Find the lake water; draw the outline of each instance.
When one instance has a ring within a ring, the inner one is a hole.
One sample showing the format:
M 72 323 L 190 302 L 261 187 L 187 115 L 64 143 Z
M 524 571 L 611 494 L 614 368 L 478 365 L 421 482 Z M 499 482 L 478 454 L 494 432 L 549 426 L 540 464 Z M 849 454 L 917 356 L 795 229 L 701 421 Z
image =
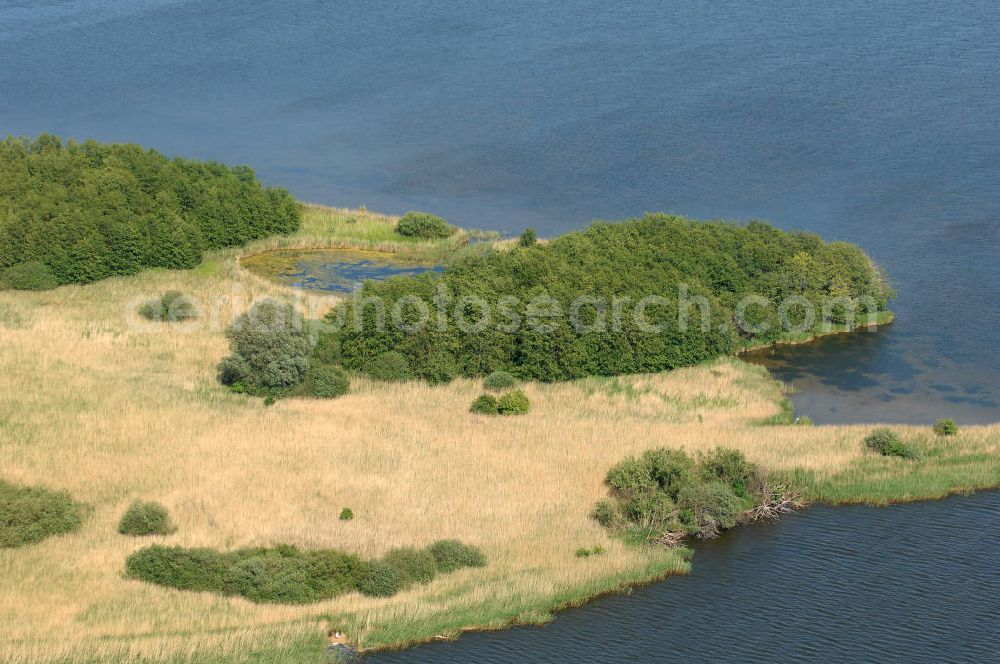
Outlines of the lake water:
M 758 218 L 862 245 L 888 272 L 899 292 L 896 323 L 879 331 L 778 350 L 758 359 L 794 386 L 797 411 L 819 422 L 886 420 L 924 423 L 946 415 L 967 423 L 1000 420 L 1000 310 L 997 306 L 1000 247 L 1000 4 L 988 1 L 901 0 L 812 3 L 710 1 L 606 3 L 593 0 L 490 3 L 413 0 L 404 3 L 151 0 L 7 0 L 0 4 L 0 131 L 140 142 L 171 154 L 252 164 L 263 179 L 307 200 L 398 213 L 415 208 L 438 212 L 459 225 L 517 232 L 530 224 L 544 236 L 650 210 L 741 220 Z M 569 612 L 548 628 L 487 635 L 384 657 L 385 661 L 596 661 L 684 659 L 871 659 L 889 652 L 932 660 L 987 659 L 997 647 L 997 576 L 984 543 L 996 550 L 997 499 L 995 495 L 883 510 L 818 508 L 774 527 L 746 530 L 699 549 L 693 575 Z

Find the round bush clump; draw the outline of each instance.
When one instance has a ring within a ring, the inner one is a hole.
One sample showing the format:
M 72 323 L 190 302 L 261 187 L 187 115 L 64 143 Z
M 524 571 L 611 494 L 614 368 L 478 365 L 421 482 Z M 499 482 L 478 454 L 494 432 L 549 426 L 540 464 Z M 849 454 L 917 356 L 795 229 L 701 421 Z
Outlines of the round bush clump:
M 312 570 L 308 561 L 301 557 L 269 554 L 248 558 L 237 562 L 228 568 L 224 574 L 223 589 L 227 595 L 240 595 L 255 603 L 273 603 L 300 604 L 318 601 L 323 598 L 318 589 L 312 582 L 311 574 Z
M 534 228 L 529 227 L 525 229 L 519 237 L 518 244 L 521 248 L 534 246 L 537 242 L 537 234 Z
M 495 371 L 486 376 L 483 382 L 484 388 L 489 391 L 496 392 L 502 392 L 506 390 L 512 389 L 517 386 L 518 380 L 511 374 L 505 371 Z
M 69 532 L 78 528 L 82 521 L 82 506 L 75 502 L 67 492 L 54 491 L 40 487 L 21 487 L 0 480 L 0 548 L 20 546 L 39 542 L 51 536 Z
M 530 408 L 530 402 L 527 396 L 521 391 L 516 391 L 502 395 L 497 403 L 499 413 L 503 415 L 514 415 L 527 413 Z
M 393 382 L 400 382 L 413 379 L 414 375 L 407 357 L 398 351 L 388 351 L 380 354 L 371 360 L 365 368 L 365 372 L 370 376 L 378 380 Z
M 139 536 L 158 535 L 167 535 L 176 531 L 164 506 L 156 502 L 148 502 L 134 501 L 122 516 L 118 525 L 118 533 L 125 535 Z
M 309 565 L 311 582 L 322 598 L 330 598 L 353 589 L 357 586 L 361 576 L 368 570 L 366 564 L 357 556 L 330 549 L 306 552 L 304 556 Z
M 910 446 L 903 442 L 895 432 L 887 428 L 880 428 L 873 431 L 865 437 L 864 442 L 868 448 L 884 456 L 893 456 L 908 459 L 915 459 L 918 455 L 916 451 Z
M 705 483 L 688 485 L 681 489 L 678 495 L 677 506 L 680 511 L 680 518 L 690 531 L 705 537 L 715 536 L 721 530 L 728 529 L 735 526 L 742 507 L 739 499 L 728 484 L 720 481 L 713 481 Z
M 956 435 L 958 431 L 957 424 L 951 419 L 940 419 L 935 422 L 933 429 L 936 434 L 940 436 L 947 436 Z
M 30 261 L 11 266 L 0 273 L 0 287 L 7 287 L 19 290 L 47 290 L 55 288 L 59 285 L 59 281 L 47 265 L 39 261 Z
M 437 571 L 436 561 L 433 555 L 427 550 L 421 550 L 411 547 L 404 547 L 391 550 L 385 555 L 383 560 L 397 569 L 401 573 L 403 588 L 411 585 L 427 583 L 433 580 Z
M 339 367 L 320 364 L 311 366 L 306 373 L 306 380 L 310 387 L 310 393 L 314 396 L 320 398 L 335 398 L 348 393 L 350 381 L 345 371 Z
M 484 554 L 476 547 L 465 544 L 457 540 L 440 540 L 433 543 L 428 549 L 435 561 L 438 571 L 444 573 L 452 572 L 465 567 L 483 567 L 487 564 Z
M 166 547 L 155 545 L 135 552 L 128 557 L 126 563 L 126 572 L 130 577 L 156 584 L 183 590 L 200 591 L 222 591 L 224 587 L 224 576 L 231 561 L 229 557 L 212 549 L 202 548 Z
M 495 415 L 499 413 L 497 399 L 491 395 L 483 394 L 476 399 L 472 404 L 470 408 L 471 412 L 480 414 Z
M 403 587 L 403 578 L 401 572 L 395 567 L 387 562 L 376 560 L 368 564 L 365 572 L 358 581 L 357 588 L 363 594 L 375 597 L 388 597 L 396 594 Z
M 437 239 L 450 237 L 458 230 L 438 216 L 429 213 L 412 211 L 406 213 L 399 221 L 396 227 L 396 232 L 402 236 L 429 239 Z
M 344 507 L 341 511 L 339 515 L 339 520 L 344 521 L 349 521 L 353 519 L 354 515 L 352 509 L 349 507 Z

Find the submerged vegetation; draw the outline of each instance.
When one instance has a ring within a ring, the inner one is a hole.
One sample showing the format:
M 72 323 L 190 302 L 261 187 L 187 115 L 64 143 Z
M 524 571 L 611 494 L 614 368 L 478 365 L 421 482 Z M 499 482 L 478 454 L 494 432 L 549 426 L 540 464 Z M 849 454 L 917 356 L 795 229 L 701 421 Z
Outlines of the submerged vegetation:
M 181 590 L 218 592 L 228 595 L 239 595 L 256 603 L 303 604 L 319 602 L 355 590 L 372 597 L 390 597 L 412 585 L 430 583 L 438 573 L 453 572 L 464 567 L 484 567 L 486 559 L 477 548 L 452 540 L 442 540 L 425 549 L 401 548 L 391 550 L 380 560 L 364 561 L 358 556 L 331 549 L 303 551 L 294 546 L 284 545 L 268 548 L 249 548 L 226 552 L 203 548 L 151 546 L 131 554 L 126 561 L 126 572 L 132 578 Z
M 149 267 L 190 268 L 198 264 L 206 250 L 238 245 L 271 235 L 289 234 L 300 227 L 301 206 L 284 189 L 262 188 L 251 168 L 170 158 L 133 144 L 102 144 L 91 140 L 79 143 L 44 134 L 33 140 L 8 138 L 0 143 L 0 287 L 34 290 L 47 289 L 61 284 L 93 282 L 114 275 L 128 275 Z

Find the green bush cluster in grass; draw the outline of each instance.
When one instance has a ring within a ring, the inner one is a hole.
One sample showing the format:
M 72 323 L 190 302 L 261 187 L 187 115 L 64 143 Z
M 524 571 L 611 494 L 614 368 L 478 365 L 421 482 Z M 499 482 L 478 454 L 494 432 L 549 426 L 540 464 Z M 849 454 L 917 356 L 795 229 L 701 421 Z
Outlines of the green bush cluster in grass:
M 513 251 L 499 249 L 458 257 L 442 272 L 365 283 L 360 297 L 342 304 L 329 314 L 331 321 L 360 321 L 341 332 L 342 360 L 347 369 L 364 371 L 384 352 L 404 354 L 414 377 L 438 384 L 458 376 L 473 377 L 503 369 L 521 379 L 566 380 L 588 376 L 655 372 L 700 363 L 751 345 L 766 344 L 787 336 L 777 304 L 791 297 L 811 303 L 817 316 L 812 321 L 803 307 L 791 305 L 785 313 L 802 334 L 820 333 L 828 323 L 843 325 L 847 313 L 842 301 L 824 312 L 825 298 L 866 298 L 859 314 L 884 310 L 893 294 L 880 272 L 860 248 L 841 242 L 826 243 L 812 233 L 787 233 L 757 221 L 744 226 L 719 222 L 697 222 L 670 215 L 653 214 L 619 223 L 596 223 L 587 229 Z M 576 317 L 567 315 L 583 295 L 609 306 L 609 295 L 635 303 L 656 295 L 663 299 L 645 309 L 642 322 L 628 310 L 614 322 L 619 329 L 597 325 L 603 315 L 599 305 L 579 307 Z M 747 293 L 759 294 L 775 305 L 768 307 L 752 305 L 737 315 L 737 305 Z M 385 312 L 415 298 L 429 307 L 403 305 L 398 311 L 405 325 L 385 324 Z M 485 300 L 489 317 L 462 296 L 472 294 Z M 492 325 L 456 325 L 456 319 L 476 322 L 489 319 Z M 684 313 L 691 324 L 678 325 Z M 703 329 L 702 315 L 708 313 L 708 325 Z
M 399 221 L 396 227 L 396 232 L 400 235 L 407 237 L 430 239 L 442 239 L 454 235 L 457 229 L 449 224 L 442 218 L 429 213 L 412 211 L 406 213 Z
M 126 560 L 126 573 L 132 578 L 183 590 L 218 592 L 233 596 L 240 596 L 257 603 L 305 604 L 321 601 L 354 590 L 373 597 L 387 597 L 416 584 L 429 583 L 439 573 L 448 573 L 464 567 L 483 567 L 486 559 L 478 549 L 454 540 L 442 540 L 425 549 L 399 548 L 389 551 L 382 559 L 366 561 L 354 555 L 331 549 L 304 551 L 292 546 L 283 545 L 270 548 L 251 548 L 225 552 L 202 548 L 167 547 L 156 545 L 136 551 Z
M 365 372 L 374 379 L 390 382 L 399 382 L 409 380 L 414 377 L 406 356 L 396 351 L 388 351 L 377 356 L 366 366 Z
M 897 433 L 888 428 L 878 428 L 869 433 L 864 439 L 864 443 L 867 448 L 884 456 L 889 456 L 898 457 L 906 459 L 915 459 L 919 457 L 918 451 L 911 445 L 904 442 Z
M 934 424 L 933 429 L 936 434 L 940 436 L 950 436 L 958 434 L 958 427 L 954 420 L 950 419 L 938 419 Z
M 173 322 L 185 322 L 197 319 L 198 313 L 194 301 L 178 290 L 165 291 L 162 296 L 150 300 L 142 304 L 139 309 L 139 313 L 142 317 L 152 321 Z
M 519 382 L 517 378 L 512 374 L 506 371 L 494 371 L 485 377 L 483 381 L 483 386 L 487 391 L 494 392 L 502 392 L 515 388 Z
M 15 547 L 37 543 L 51 536 L 74 531 L 81 525 L 83 508 L 79 503 L 75 502 L 67 492 L 55 491 L 41 487 L 31 487 L 19 486 L 0 480 L 0 548 Z
M 593 516 L 599 523 L 616 532 L 629 534 L 632 539 L 652 540 L 672 534 L 708 538 L 716 536 L 723 530 L 734 527 L 743 513 L 772 498 L 765 488 L 766 479 L 760 469 L 737 450 L 718 448 L 694 458 L 682 450 L 660 448 L 648 451 L 637 457 L 627 457 L 610 469 L 605 479 L 612 495 L 595 506 Z
M 587 558 L 589 557 L 603 554 L 606 550 L 600 545 L 595 545 L 593 548 L 581 547 L 576 550 L 575 555 L 578 558 Z
M 519 237 L 518 241 L 518 245 L 523 248 L 530 247 L 537 244 L 537 234 L 534 228 L 529 227 L 525 229 Z
M 176 531 L 166 508 L 158 502 L 143 502 L 138 500 L 133 502 L 123 514 L 118 525 L 118 533 L 133 536 L 168 535 Z
M 490 415 L 517 415 L 527 413 L 530 409 L 530 400 L 522 391 L 515 391 L 503 395 L 498 398 L 489 394 L 482 394 L 471 404 L 470 411 L 474 413 Z
M 0 284 L 13 288 L 37 290 L 69 283 L 87 283 L 115 275 L 132 274 L 149 267 L 190 268 L 200 262 L 203 251 L 242 244 L 268 235 L 293 233 L 301 225 L 302 207 L 283 189 L 263 188 L 249 167 L 173 159 L 133 144 L 101 144 L 94 141 L 64 143 L 55 136 L 43 134 L 35 139 L 9 138 L 0 142 L 0 200 L 4 201 L 4 214 L 0 214 Z
M 339 515 L 339 520 L 344 521 L 351 521 L 354 517 L 354 513 L 350 507 L 343 507 Z

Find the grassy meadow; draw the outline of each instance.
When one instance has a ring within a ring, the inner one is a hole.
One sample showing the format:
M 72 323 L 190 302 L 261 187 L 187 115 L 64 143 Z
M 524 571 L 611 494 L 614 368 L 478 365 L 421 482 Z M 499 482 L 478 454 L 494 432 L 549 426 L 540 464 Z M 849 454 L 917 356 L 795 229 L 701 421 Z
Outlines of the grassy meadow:
M 736 448 L 767 469 L 795 472 L 810 500 L 885 503 L 1000 485 L 1000 426 L 962 427 L 955 437 L 937 438 L 928 428 L 894 427 L 925 454 L 919 462 L 875 457 L 860 442 L 871 426 L 761 425 L 782 411 L 783 390 L 762 369 L 731 358 L 668 373 L 524 386 L 534 408 L 524 417 L 491 418 L 469 414 L 469 404 L 482 390 L 479 381 L 459 380 L 444 386 L 376 383 L 355 377 L 350 395 L 329 401 L 286 399 L 266 408 L 260 399 L 231 393 L 216 382 L 216 364 L 228 353 L 223 328 L 255 299 L 289 292 L 239 268 L 239 256 L 274 247 L 353 246 L 400 252 L 407 243 L 388 234 L 393 219 L 362 212 L 308 208 L 303 229 L 292 237 L 258 242 L 249 248 L 216 252 L 193 271 L 157 271 L 43 292 L 0 292 L 0 477 L 7 481 L 67 490 L 90 509 L 80 530 L 27 547 L 0 551 L 0 662 L 317 661 L 324 650 L 324 626 L 340 627 L 361 648 L 379 648 L 456 635 L 465 627 L 498 628 L 514 622 L 544 622 L 555 609 L 689 568 L 685 550 L 626 546 L 588 516 L 595 502 L 607 494 L 602 479 L 615 462 L 653 447 L 674 446 L 695 452 L 722 445 Z M 239 598 L 171 590 L 123 577 L 125 556 L 151 543 L 226 549 L 287 543 L 305 548 L 330 547 L 373 558 L 396 546 L 423 546 L 441 538 L 456 538 L 483 548 L 489 566 L 457 572 L 382 600 L 354 593 L 307 606 L 256 605 Z M 202 302 L 204 316 L 193 324 L 152 324 L 135 319 L 135 305 L 168 289 L 181 290 Z M 166 506 L 179 530 L 166 537 L 132 538 L 116 533 L 117 520 L 134 499 L 159 501 Z M 578 559 L 575 550 L 600 544 L 606 553 Z M 319 315 L 330 300 L 302 300 Z M 344 505 L 356 516 L 346 523 L 336 518 Z M 452 248 L 460 240 L 448 239 L 433 250 Z

